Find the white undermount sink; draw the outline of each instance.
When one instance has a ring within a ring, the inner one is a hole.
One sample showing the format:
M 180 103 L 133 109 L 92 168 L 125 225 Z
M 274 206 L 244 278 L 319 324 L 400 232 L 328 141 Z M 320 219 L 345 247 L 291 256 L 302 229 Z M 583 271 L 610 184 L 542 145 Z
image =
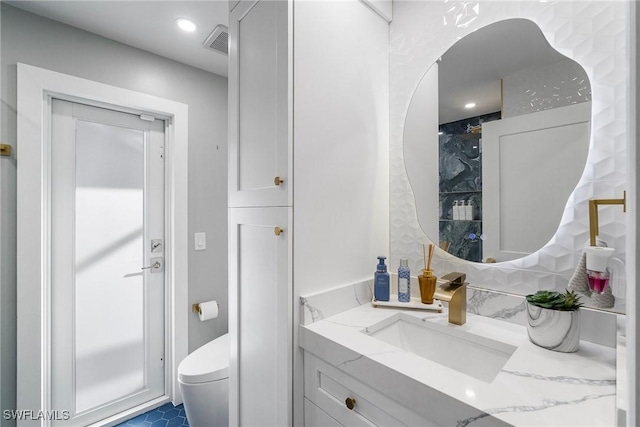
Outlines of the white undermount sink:
M 514 346 L 466 332 L 455 326 L 442 325 L 402 313 L 398 314 L 366 328 L 363 333 L 406 351 L 480 380 L 490 384 L 516 350 Z

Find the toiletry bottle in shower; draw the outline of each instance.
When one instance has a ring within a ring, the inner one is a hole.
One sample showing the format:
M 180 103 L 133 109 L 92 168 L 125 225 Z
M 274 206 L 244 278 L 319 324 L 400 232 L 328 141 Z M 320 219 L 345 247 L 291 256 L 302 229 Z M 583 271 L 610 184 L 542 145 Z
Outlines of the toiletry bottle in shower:
M 389 301 L 390 297 L 390 281 L 389 274 L 387 271 L 387 267 L 383 261 L 387 258 L 383 256 L 378 257 L 379 262 L 377 266 L 377 269 L 374 275 L 374 298 L 378 301 Z
M 474 219 L 473 210 L 473 205 L 471 200 L 468 200 L 465 206 L 465 219 L 468 221 L 470 221 Z
M 400 259 L 400 266 L 398 270 L 398 302 L 410 302 L 410 270 L 408 266 L 408 259 Z
M 454 201 L 452 209 L 452 218 L 455 222 L 456 221 L 460 220 L 460 211 L 458 203 L 458 201 Z

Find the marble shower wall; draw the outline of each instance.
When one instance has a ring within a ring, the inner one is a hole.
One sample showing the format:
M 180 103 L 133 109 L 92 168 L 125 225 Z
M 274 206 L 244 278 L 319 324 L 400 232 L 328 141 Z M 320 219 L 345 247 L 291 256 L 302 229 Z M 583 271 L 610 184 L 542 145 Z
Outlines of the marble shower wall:
M 479 28 L 504 19 L 521 18 L 530 19 L 538 25 L 549 42 L 557 51 L 575 60 L 584 68 L 591 83 L 592 99 L 592 116 L 590 150 L 584 174 L 567 202 L 557 233 L 542 249 L 521 259 L 492 265 L 463 261 L 437 250 L 433 266 L 439 272 L 460 271 L 466 273 L 469 281 L 474 286 L 522 295 L 541 289 L 565 289 L 588 240 L 588 200 L 592 198 L 618 198 L 627 187 L 627 155 L 629 110 L 627 104 L 630 83 L 628 78 L 631 11 L 629 2 L 450 1 L 446 0 L 422 2 L 395 0 L 390 33 L 390 230 L 390 271 L 398 268 L 400 258 L 409 258 L 409 265 L 415 272 L 422 263 L 422 245 L 432 242 L 419 226 L 415 209 L 415 198 L 404 167 L 403 130 L 409 104 L 416 88 L 428 68 L 460 38 Z M 621 209 L 603 208 L 600 212 L 600 236 L 610 246 L 616 248 L 616 257 L 625 259 L 626 218 Z
M 470 118 L 440 125 L 440 130 L 439 142 L 439 247 L 447 241 L 449 253 L 463 259 L 478 262 L 483 260 L 481 237 L 483 232 L 482 227 L 482 161 L 481 128 L 481 124 L 501 118 L 501 112 Z M 471 202 L 473 213 L 473 220 L 453 220 L 453 207 L 455 202 L 464 203 Z

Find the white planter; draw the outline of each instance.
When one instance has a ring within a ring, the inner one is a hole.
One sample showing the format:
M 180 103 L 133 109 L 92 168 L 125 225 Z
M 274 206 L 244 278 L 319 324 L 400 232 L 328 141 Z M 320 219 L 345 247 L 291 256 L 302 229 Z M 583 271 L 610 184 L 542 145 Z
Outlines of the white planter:
M 551 350 L 561 352 L 574 352 L 578 350 L 580 338 L 580 310 L 570 311 L 553 310 L 540 307 L 527 303 L 527 329 L 530 340 L 535 344 L 541 347 Z

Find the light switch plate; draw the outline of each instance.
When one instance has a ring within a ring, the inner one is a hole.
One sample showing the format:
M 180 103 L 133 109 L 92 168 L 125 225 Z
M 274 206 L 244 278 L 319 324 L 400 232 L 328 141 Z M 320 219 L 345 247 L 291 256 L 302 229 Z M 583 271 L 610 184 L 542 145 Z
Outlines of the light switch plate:
M 202 232 L 198 233 L 194 233 L 194 249 L 197 251 L 206 249 L 206 233 Z

